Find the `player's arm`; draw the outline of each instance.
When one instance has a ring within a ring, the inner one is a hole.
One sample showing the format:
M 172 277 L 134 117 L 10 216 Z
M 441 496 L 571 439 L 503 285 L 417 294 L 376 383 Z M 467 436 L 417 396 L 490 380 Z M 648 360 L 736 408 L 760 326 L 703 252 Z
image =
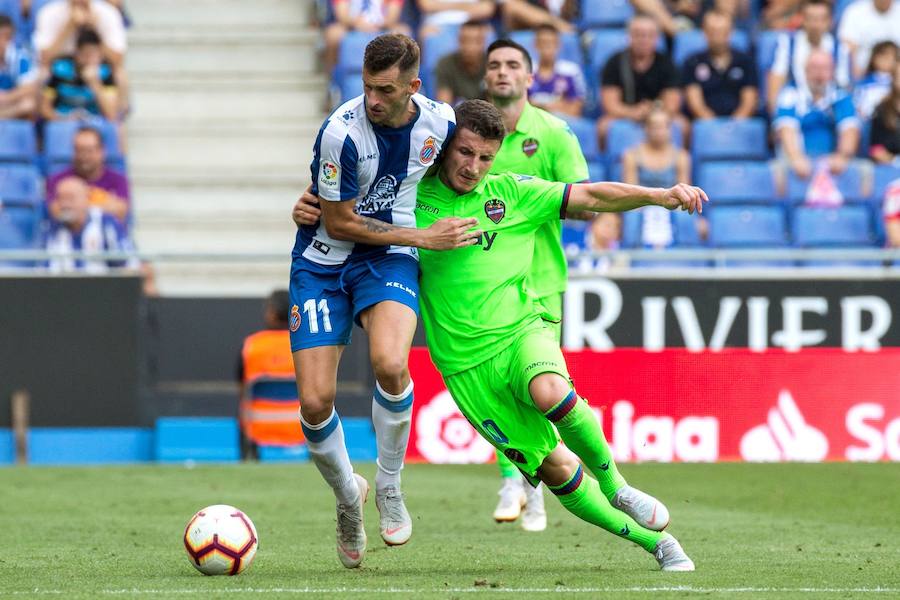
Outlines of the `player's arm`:
M 661 206 L 670 210 L 679 209 L 686 210 L 690 213 L 702 212 L 702 204 L 708 201 L 707 195 L 701 188 L 684 184 L 678 184 L 670 188 L 653 188 L 614 182 L 598 182 L 586 184 L 575 184 L 569 188 L 567 210 L 586 210 L 594 212 L 621 212 L 649 205 Z

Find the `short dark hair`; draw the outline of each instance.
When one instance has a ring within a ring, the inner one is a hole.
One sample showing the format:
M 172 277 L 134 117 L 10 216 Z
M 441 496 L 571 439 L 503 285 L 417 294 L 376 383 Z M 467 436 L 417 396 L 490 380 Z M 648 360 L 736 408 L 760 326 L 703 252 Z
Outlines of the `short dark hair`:
M 102 148 L 104 146 L 103 141 L 103 137 L 100 131 L 96 128 L 89 125 L 82 125 L 75 131 L 75 136 L 85 133 L 93 134 Z
M 78 31 L 76 39 L 76 49 L 80 49 L 84 46 L 91 45 L 101 45 L 101 38 L 95 30 L 91 28 L 83 28 Z
M 486 57 L 489 57 L 492 52 L 498 49 L 505 48 L 512 48 L 520 52 L 529 72 L 533 71 L 533 66 L 532 59 L 527 49 L 520 44 L 510 39 L 503 38 L 494 41 L 488 48 L 486 53 Z
M 875 60 L 877 56 L 889 50 L 893 50 L 895 57 L 900 58 L 898 54 L 898 46 L 893 42 L 889 40 L 885 40 L 877 43 L 872 48 L 870 52 L 870 57 L 866 71 L 866 75 L 872 74 L 875 70 Z
M 831 0 L 805 0 L 802 5 L 801 9 L 804 9 L 809 6 L 822 6 L 828 9 L 829 13 L 833 13 L 833 8 Z
M 14 29 L 15 27 L 14 23 L 10 16 L 4 14 L 0 14 L 0 28 L 8 27 Z
M 483 100 L 475 99 L 465 101 L 455 108 L 457 129 L 467 129 L 488 140 L 495 140 L 502 141 L 506 134 L 506 130 L 501 113 L 495 106 Z
M 393 33 L 380 35 L 371 41 L 365 48 L 363 64 L 364 69 L 370 73 L 379 73 L 387 70 L 397 65 L 401 73 L 405 73 L 418 70 L 420 59 L 420 51 L 417 42 L 406 35 Z
M 560 37 L 559 30 L 555 27 L 547 23 L 543 23 L 534 28 L 535 34 L 542 33 L 550 33 L 556 36 L 556 37 Z
M 484 21 L 475 20 L 471 20 L 462 24 L 459 28 L 483 28 L 487 27 L 487 23 Z
M 276 315 L 280 323 L 287 324 L 289 321 L 290 302 L 288 290 L 279 289 L 272 292 L 268 297 L 265 304 L 266 308 Z

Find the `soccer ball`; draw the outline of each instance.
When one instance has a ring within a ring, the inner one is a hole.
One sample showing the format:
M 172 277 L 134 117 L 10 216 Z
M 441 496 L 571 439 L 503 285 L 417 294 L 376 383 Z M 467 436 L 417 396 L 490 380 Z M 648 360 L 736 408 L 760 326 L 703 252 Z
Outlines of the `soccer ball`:
M 249 517 L 237 508 L 227 505 L 213 505 L 200 510 L 189 520 L 184 533 L 184 545 L 192 565 L 201 572 L 207 575 L 236 575 L 250 566 L 258 547 L 258 539 L 255 527 Z

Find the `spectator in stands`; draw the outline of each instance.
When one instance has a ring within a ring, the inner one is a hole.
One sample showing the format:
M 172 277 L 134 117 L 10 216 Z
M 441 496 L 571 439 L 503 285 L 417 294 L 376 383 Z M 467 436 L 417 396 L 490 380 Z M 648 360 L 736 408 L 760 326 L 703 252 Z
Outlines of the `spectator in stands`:
M 879 42 L 889 40 L 900 46 L 900 3 L 890 0 L 857 0 L 848 6 L 842 16 L 838 31 L 839 39 L 848 45 L 853 57 L 854 77 L 861 77 L 869 61 L 872 48 Z
M 79 33 L 74 56 L 56 59 L 52 66 L 49 80 L 43 94 L 41 109 L 41 115 L 45 120 L 79 119 L 91 116 L 100 116 L 112 121 L 117 121 L 120 113 L 119 96 L 111 65 L 104 61 L 99 36 L 94 30 L 86 29 Z
M 42 65 L 48 66 L 58 57 L 72 54 L 76 49 L 76 43 L 82 29 L 88 28 L 96 31 L 99 37 L 103 58 L 113 65 L 121 64 L 127 47 L 125 25 L 119 9 L 104 0 L 59 0 L 45 4 L 36 15 L 33 43 Z
M 785 159 L 796 175 L 802 178 L 808 178 L 813 172 L 813 159 L 824 159 L 831 173 L 838 174 L 844 171 L 857 151 L 860 139 L 860 124 L 850 96 L 836 85 L 833 78 L 834 65 L 831 54 L 820 50 L 813 50 L 808 57 L 806 68 L 807 90 L 791 86 L 784 88 L 779 96 L 775 118 L 773 125 Z
M 578 0 L 502 0 L 501 7 L 505 29 L 511 31 L 526 29 L 532 29 L 543 26 L 550 26 L 560 32 L 575 32 L 574 22 L 578 16 Z
M 729 116 L 735 118 L 748 118 L 756 113 L 758 105 L 758 86 L 755 66 L 750 56 L 731 48 L 732 19 L 729 15 L 716 11 L 708 11 L 704 17 L 703 30 L 709 48 L 691 57 L 685 62 L 683 78 L 685 85 L 685 95 L 687 107 L 692 117 L 704 119 L 720 116 Z
M 487 25 L 477 22 L 468 22 L 459 28 L 458 50 L 441 58 L 435 67 L 436 99 L 443 102 L 454 105 L 468 99 L 483 98 L 485 67 L 485 54 Z
M 806 90 L 805 64 L 812 49 L 817 49 L 831 54 L 835 65 L 835 81 L 839 87 L 848 87 L 852 81 L 851 74 L 851 57 L 849 47 L 838 41 L 831 32 L 832 22 L 832 6 L 829 0 L 805 0 L 802 9 L 802 28 L 779 36 L 773 63 L 769 71 L 767 82 L 767 105 L 770 113 L 774 113 L 778 95 L 787 83 Z
M 674 119 L 682 125 L 683 132 L 687 133 L 687 122 L 681 114 L 680 76 L 676 67 L 668 57 L 656 50 L 659 39 L 659 30 L 657 25 L 650 17 L 638 15 L 629 22 L 629 47 L 609 58 L 601 73 L 601 99 L 604 115 L 598 122 L 598 135 L 601 146 L 605 145 L 606 133 L 612 120 L 625 119 L 640 122 L 644 121 L 657 102 Z
M 38 81 L 39 75 L 30 53 L 15 42 L 15 25 L 10 17 L 0 14 L 0 49 L 2 49 L 0 69 L 0 119 L 33 119 L 37 112 Z
M 883 99 L 874 112 L 871 123 L 870 144 L 870 155 L 873 160 L 881 164 L 893 163 L 900 155 L 900 63 L 894 68 L 892 85 L 890 93 Z
M 529 90 L 529 102 L 547 111 L 576 117 L 581 116 L 586 94 L 586 87 L 580 65 L 559 58 L 560 46 L 560 37 L 558 31 L 550 25 L 542 25 L 536 29 L 535 45 L 539 56 L 533 76 L 533 82 Z
M 893 181 L 887 188 L 885 194 L 883 208 L 883 212 L 886 240 L 886 246 L 890 248 L 900 248 L 900 179 Z
M 866 120 L 870 119 L 879 103 L 890 93 L 892 84 L 892 77 L 898 63 L 898 47 L 891 40 L 877 43 L 873 48 L 865 77 L 855 85 L 853 92 L 854 105 L 860 118 Z
M 124 175 L 106 166 L 105 162 L 106 158 L 102 136 L 98 130 L 90 127 L 83 127 L 77 131 L 73 139 L 74 152 L 72 166 L 47 179 L 47 196 L 50 214 L 56 216 L 59 209 L 56 200 L 57 190 L 60 182 L 71 177 L 78 177 L 89 186 L 89 198 L 91 206 L 99 207 L 103 212 L 117 218 L 122 224 L 126 224 L 130 205 L 130 194 L 128 180 Z
M 584 249 L 590 252 L 598 252 L 615 251 L 620 249 L 622 222 L 620 213 L 606 212 L 604 213 L 597 213 L 590 223 L 585 235 Z M 599 274 L 606 273 L 613 269 L 627 266 L 627 257 L 618 255 L 600 257 L 584 256 L 570 261 L 570 272 L 586 274 L 590 273 Z
M 353 31 L 376 33 L 390 31 L 409 35 L 411 31 L 407 25 L 401 22 L 404 0 L 331 0 L 334 21 L 325 27 L 323 33 L 325 48 L 323 59 L 326 73 L 331 73 L 336 63 L 341 41 L 348 32 Z
M 271 293 L 265 303 L 263 313 L 265 328 L 246 337 L 239 356 L 237 374 L 241 403 L 241 427 L 242 455 L 246 458 L 256 457 L 258 445 L 294 445 L 303 442 L 302 430 L 296 416 L 300 406 L 295 397 L 279 401 L 248 396 L 252 382 L 266 380 L 289 384 L 288 388 L 296 388 L 295 371 L 290 347 L 289 328 L 291 318 L 299 319 L 299 313 L 292 312 L 288 290 L 276 290 Z
M 459 26 L 471 21 L 480 22 L 488 22 L 495 16 L 496 4 L 491 0 L 416 0 L 421 15 L 420 40 L 427 49 L 427 38 L 439 32 L 442 28 L 450 26 Z
M 761 3 L 761 15 L 764 26 L 763 28 L 773 30 L 795 30 L 802 22 L 801 10 L 802 8 L 803 0 L 763 0 Z
M 645 120 L 645 140 L 624 153 L 622 179 L 624 183 L 654 187 L 670 187 L 679 183 L 691 184 L 691 160 L 688 152 L 674 145 L 671 134 L 672 122 L 667 112 L 660 109 L 653 109 Z M 670 214 L 667 210 L 658 211 L 656 206 L 649 206 L 641 209 L 642 215 L 642 243 L 648 248 L 662 248 L 670 246 L 674 243 L 674 230 Z M 697 228 L 705 228 L 705 223 Z
M 712 9 L 729 15 L 733 20 L 749 18 L 749 3 L 742 0 L 630 0 L 637 13 L 646 15 L 653 19 L 666 36 L 673 37 L 679 32 L 694 29 L 700 25 L 706 11 Z

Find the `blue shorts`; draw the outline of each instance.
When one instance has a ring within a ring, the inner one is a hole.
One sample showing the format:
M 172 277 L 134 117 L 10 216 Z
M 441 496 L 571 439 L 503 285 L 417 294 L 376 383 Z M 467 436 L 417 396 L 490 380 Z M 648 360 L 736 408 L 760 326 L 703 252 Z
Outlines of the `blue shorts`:
M 350 343 L 353 323 L 360 325 L 359 316 L 362 311 L 382 301 L 395 301 L 410 307 L 418 315 L 418 262 L 410 256 L 403 254 L 388 254 L 367 259 L 356 260 L 331 273 L 326 272 L 318 265 L 301 257 L 292 262 L 289 291 L 291 308 L 289 324 L 292 352 L 303 349 L 324 346 L 346 345 Z

